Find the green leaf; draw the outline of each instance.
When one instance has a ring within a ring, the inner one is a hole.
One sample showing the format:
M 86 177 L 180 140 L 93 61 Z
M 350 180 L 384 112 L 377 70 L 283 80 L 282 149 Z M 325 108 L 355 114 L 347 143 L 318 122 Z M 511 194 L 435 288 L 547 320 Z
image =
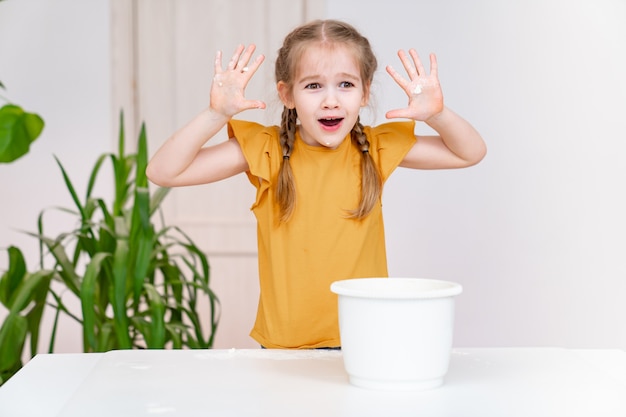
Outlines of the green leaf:
M 185 330 L 183 327 L 182 330 L 180 325 L 174 324 L 169 323 L 165 326 L 167 331 L 172 342 L 172 347 L 175 349 L 183 349 L 183 339 L 181 335 Z
M 112 160 L 116 157 L 111 154 L 104 154 L 99 157 L 94 166 L 90 175 L 86 195 L 86 199 L 90 198 L 100 169 L 103 163 L 107 158 L 111 158 Z
M 8 307 L 10 298 L 21 283 L 26 273 L 26 264 L 22 252 L 17 248 L 13 246 L 8 248 L 9 262 L 9 269 L 0 278 L 0 302 Z
M 148 156 L 146 130 L 145 123 L 142 123 L 139 137 L 138 142 L 138 148 L 136 158 L 136 177 L 135 181 L 137 187 L 148 187 L 148 182 L 146 174 L 146 169 L 148 161 Z
M 12 313 L 17 314 L 24 310 L 33 300 L 34 294 L 36 294 L 41 285 L 47 288 L 53 274 L 52 271 L 41 270 L 31 274 L 27 274 L 9 300 L 8 307 Z
M 59 274 L 67 287 L 70 290 L 77 295 L 79 294 L 79 285 L 80 279 L 76 272 L 72 263 L 69 259 L 62 244 L 60 239 L 55 240 L 39 235 L 33 235 L 43 242 L 55 259 L 59 268 Z
M 55 155 L 54 157 L 57 163 L 60 168 L 67 188 L 75 204 L 81 215 L 81 220 L 85 220 L 86 217 L 84 208 L 80 202 L 80 201 L 73 185 L 67 173 L 59 159 Z
M 14 313 L 10 313 L 6 318 L 0 328 L 0 372 L 3 373 L 13 368 L 21 366 L 21 355 L 25 342 L 28 324 L 26 318 Z
M 120 111 L 120 118 L 119 116 L 120 126 L 118 138 L 118 154 L 122 160 L 124 158 L 125 148 L 125 143 L 124 116 L 123 111 Z
M 135 191 L 135 203 L 133 207 L 131 222 L 130 239 L 130 265 L 132 269 L 130 271 L 133 275 L 133 286 L 134 302 L 137 303 L 146 277 L 150 268 L 154 243 L 154 234 L 152 226 L 150 222 L 150 197 L 147 188 L 141 188 L 137 187 Z
M 50 271 L 32 293 L 32 298 L 34 305 L 30 312 L 27 314 L 28 328 L 31 349 L 30 352 L 32 358 L 37 354 L 39 341 L 40 325 L 46 304 L 47 297 L 50 291 L 50 283 L 54 275 L 54 271 Z M 34 274 L 40 273 L 44 271 L 39 271 Z
M 85 343 L 85 352 L 92 352 L 97 350 L 96 333 L 95 329 L 99 326 L 96 322 L 96 313 L 95 308 L 97 280 L 101 270 L 102 264 L 110 255 L 109 253 L 97 253 L 92 259 L 88 265 L 81 285 L 80 297 L 83 319 L 83 332 Z
M 113 284 L 111 288 L 113 293 L 110 297 L 112 301 L 112 305 L 114 313 L 114 323 L 115 333 L 118 339 L 120 349 L 131 349 L 132 345 L 128 327 L 128 318 L 126 308 L 126 290 L 127 266 L 129 249 L 127 241 L 119 238 L 113 260 Z
M 155 288 L 155 287 L 150 284 L 145 284 L 144 287 L 148 297 L 148 304 L 150 308 L 151 322 L 150 326 L 151 330 L 151 340 L 148 341 L 148 348 L 164 348 L 165 342 L 165 307 L 162 297 Z
M 11 162 L 19 158 L 28 153 L 31 143 L 35 141 L 41 133 L 44 127 L 44 121 L 40 116 L 34 113 L 25 112 L 21 107 L 12 104 L 8 104 L 0 108 L 0 163 L 6 163 Z
M 162 202 L 169 192 L 171 188 L 159 187 L 154 193 L 150 201 L 150 216 L 152 216 L 157 209 L 159 209 Z
M 59 321 L 61 310 L 60 308 L 56 308 L 53 323 L 51 334 L 49 342 L 48 353 L 53 353 Z M 51 293 L 58 301 L 58 297 L 54 293 L 52 290 Z
M 104 323 L 98 336 L 98 343 L 96 351 L 99 352 L 104 352 L 112 350 L 115 348 L 115 336 L 114 327 L 111 322 Z
M 123 111 L 120 114 L 120 126 L 118 140 L 118 155 L 112 158 L 113 163 L 115 190 L 115 198 L 113 202 L 113 215 L 118 216 L 122 214 L 122 210 L 128 197 L 128 178 L 132 165 L 132 160 L 130 160 L 126 157 L 124 152 L 125 148 L 125 136 L 123 116 Z

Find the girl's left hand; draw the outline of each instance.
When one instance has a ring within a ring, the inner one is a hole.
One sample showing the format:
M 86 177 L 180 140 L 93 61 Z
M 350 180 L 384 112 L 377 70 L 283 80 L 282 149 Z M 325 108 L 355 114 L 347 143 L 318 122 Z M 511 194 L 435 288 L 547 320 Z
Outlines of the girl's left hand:
M 437 64 L 436 55 L 430 54 L 430 74 L 427 74 L 425 69 L 417 53 L 413 48 L 408 51 L 413 62 L 411 61 L 403 49 L 399 51 L 398 55 L 410 79 L 406 79 L 390 66 L 387 66 L 386 70 L 399 86 L 405 91 L 409 98 L 408 108 L 392 110 L 386 113 L 386 118 L 406 118 L 421 121 L 426 121 L 432 117 L 440 113 L 444 108 L 442 92 L 438 77 Z

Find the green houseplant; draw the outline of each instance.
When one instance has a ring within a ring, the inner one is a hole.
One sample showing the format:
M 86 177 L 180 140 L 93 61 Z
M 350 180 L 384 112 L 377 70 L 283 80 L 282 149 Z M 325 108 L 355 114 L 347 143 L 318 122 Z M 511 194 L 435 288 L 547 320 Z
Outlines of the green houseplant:
M 139 348 L 211 348 L 219 320 L 219 302 L 209 285 L 210 270 L 207 257 L 180 228 L 164 225 L 161 218 L 159 228 L 152 220 L 168 192 L 168 188 L 159 188 L 151 195 L 145 173 L 148 155 L 145 125 L 141 127 L 136 154 L 125 154 L 125 139 L 122 116 L 121 120 L 117 154 L 103 154 L 97 160 L 90 175 L 85 196 L 81 199 L 61 162 L 57 159 L 65 184 L 74 204 L 73 208 L 54 208 L 75 218 L 76 227 L 51 238 L 45 234 L 45 210 L 39 214 L 37 233 L 30 233 L 40 242 L 40 258 L 37 272 L 27 273 L 21 252 L 16 248 L 9 248 L 10 267 L 0 279 L 0 300 L 10 312 L 0 329 L 0 377 L 5 379 L 21 367 L 20 354 L 24 346 L 26 334 L 30 335 L 31 355 L 35 354 L 44 302 L 53 309 L 54 318 L 48 351 L 53 353 L 56 332 L 62 313 L 81 323 L 84 352 Z M 103 199 L 92 195 L 101 168 L 106 161 L 111 162 L 114 179 L 114 198 L 109 206 Z M 80 312 L 72 312 L 67 301 L 68 294 L 80 303 Z

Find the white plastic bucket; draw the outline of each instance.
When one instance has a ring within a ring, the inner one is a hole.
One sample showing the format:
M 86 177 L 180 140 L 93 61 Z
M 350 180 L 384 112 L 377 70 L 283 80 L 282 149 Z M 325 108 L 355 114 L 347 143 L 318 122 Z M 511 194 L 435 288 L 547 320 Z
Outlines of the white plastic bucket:
M 454 297 L 462 292 L 461 285 L 446 281 L 416 278 L 361 278 L 333 282 L 330 290 L 338 295 L 339 322 L 344 365 L 352 384 L 361 387 L 388 390 L 422 390 L 440 386 L 448 370 L 453 338 L 454 310 Z

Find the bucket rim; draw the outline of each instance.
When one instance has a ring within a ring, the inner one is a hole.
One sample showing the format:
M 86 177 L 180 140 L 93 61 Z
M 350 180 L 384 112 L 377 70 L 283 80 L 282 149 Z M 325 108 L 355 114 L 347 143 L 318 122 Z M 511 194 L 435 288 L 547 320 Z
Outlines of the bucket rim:
M 354 278 L 335 281 L 331 284 L 330 289 L 333 293 L 343 296 L 362 298 L 385 299 L 426 299 L 452 297 L 460 294 L 463 289 L 460 284 L 450 281 L 435 279 L 408 277 L 373 277 L 371 278 Z

